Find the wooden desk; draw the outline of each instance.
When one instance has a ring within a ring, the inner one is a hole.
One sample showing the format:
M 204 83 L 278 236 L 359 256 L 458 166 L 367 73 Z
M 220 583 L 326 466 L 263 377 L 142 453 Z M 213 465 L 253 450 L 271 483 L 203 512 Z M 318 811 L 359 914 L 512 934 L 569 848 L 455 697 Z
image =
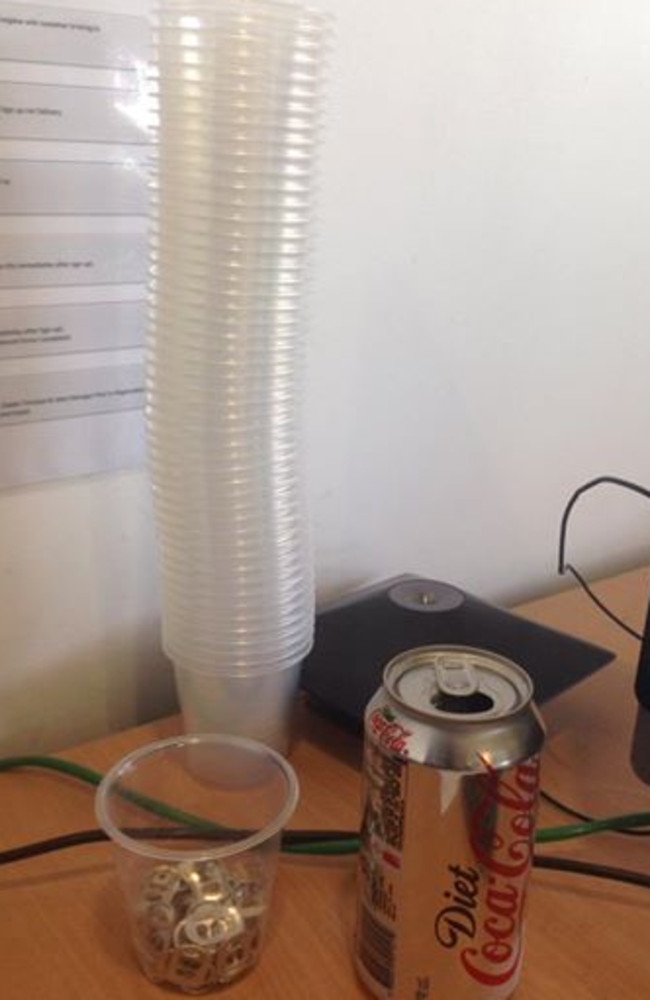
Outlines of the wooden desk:
M 97 843 L 0 868 L 0 997 L 4 1000 L 158 1000 L 166 994 L 143 978 L 133 959 L 108 845 Z M 650 809 L 650 788 L 636 777 L 628 759 L 637 710 L 632 687 L 639 645 L 609 622 L 576 590 L 520 608 L 530 617 L 608 646 L 619 654 L 615 662 L 550 703 L 544 711 L 549 733 L 542 784 L 552 793 L 583 810 L 599 814 Z M 567 874 L 535 870 L 531 887 L 525 972 L 516 1000 L 548 1000 L 554 996 L 579 1000 L 642 1000 L 650 987 L 650 898 L 644 889 Z M 234 1000 L 354 1000 L 368 996 L 355 980 L 350 958 L 355 889 L 353 859 L 284 859 L 280 865 L 270 934 L 258 969 L 225 993 Z M 303 783 L 301 801 L 293 826 L 355 828 L 359 818 L 359 742 L 303 710 L 292 760 Z M 0 844 L 1 848 L 95 825 L 92 789 L 62 776 L 36 769 L 0 774 Z M 544 852 L 601 861 L 650 872 L 650 840 L 607 834 L 543 848 Z M 179 730 L 178 719 L 167 719 L 74 748 L 64 755 L 103 770 L 134 747 Z M 603 582 L 598 591 L 640 630 L 643 625 L 650 573 L 640 570 Z M 564 816 L 544 805 L 540 825 L 564 823 Z

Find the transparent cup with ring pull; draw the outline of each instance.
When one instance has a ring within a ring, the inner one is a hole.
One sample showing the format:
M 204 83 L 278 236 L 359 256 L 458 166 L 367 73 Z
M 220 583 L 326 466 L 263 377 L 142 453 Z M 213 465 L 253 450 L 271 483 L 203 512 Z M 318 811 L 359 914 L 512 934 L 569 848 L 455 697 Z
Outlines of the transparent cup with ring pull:
M 293 769 L 279 753 L 256 741 L 227 735 L 197 734 L 174 737 L 149 744 L 127 755 L 104 776 L 96 795 L 96 817 L 114 845 L 116 866 L 128 915 L 135 952 L 143 972 L 151 980 L 193 995 L 225 987 L 250 971 L 258 963 L 268 917 L 282 830 L 294 811 L 298 797 L 298 783 Z

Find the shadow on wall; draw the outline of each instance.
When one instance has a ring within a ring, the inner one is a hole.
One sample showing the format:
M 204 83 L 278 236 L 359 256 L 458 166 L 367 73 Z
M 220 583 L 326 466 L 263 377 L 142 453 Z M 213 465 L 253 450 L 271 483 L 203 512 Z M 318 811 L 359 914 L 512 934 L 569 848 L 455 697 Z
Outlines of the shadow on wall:
M 0 671 L 0 755 L 57 751 L 95 737 L 143 723 L 178 711 L 172 666 L 160 651 L 160 628 L 157 620 L 128 629 L 113 631 L 103 641 L 73 650 L 63 661 L 40 664 L 4 679 Z

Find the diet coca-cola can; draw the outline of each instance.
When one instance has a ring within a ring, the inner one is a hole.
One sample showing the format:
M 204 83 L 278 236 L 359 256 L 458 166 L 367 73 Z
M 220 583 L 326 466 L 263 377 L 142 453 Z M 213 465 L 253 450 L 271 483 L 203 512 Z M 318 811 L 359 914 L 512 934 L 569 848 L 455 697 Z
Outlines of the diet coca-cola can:
M 383 685 L 368 705 L 365 716 L 364 783 L 355 961 L 361 979 L 377 997 L 401 1000 L 503 1000 L 514 992 L 522 969 L 525 890 L 532 863 L 543 726 L 532 700 L 532 684 L 527 674 L 513 662 L 490 652 L 461 646 L 427 646 L 404 652 L 385 668 Z

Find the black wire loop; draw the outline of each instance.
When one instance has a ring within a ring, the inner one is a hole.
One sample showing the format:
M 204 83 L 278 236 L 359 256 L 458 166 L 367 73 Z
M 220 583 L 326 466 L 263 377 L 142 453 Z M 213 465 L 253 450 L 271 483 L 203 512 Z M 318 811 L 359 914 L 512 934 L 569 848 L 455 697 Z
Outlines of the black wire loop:
M 565 508 L 561 519 L 558 550 L 558 574 L 563 575 L 566 571 L 572 575 L 596 606 L 616 624 L 635 639 L 642 641 L 642 635 L 614 612 L 596 595 L 583 576 L 572 564 L 566 561 L 566 547 L 569 519 L 575 505 L 582 495 L 601 485 L 612 485 L 625 488 L 650 500 L 650 490 L 638 484 L 616 476 L 604 475 L 590 480 L 575 490 Z

